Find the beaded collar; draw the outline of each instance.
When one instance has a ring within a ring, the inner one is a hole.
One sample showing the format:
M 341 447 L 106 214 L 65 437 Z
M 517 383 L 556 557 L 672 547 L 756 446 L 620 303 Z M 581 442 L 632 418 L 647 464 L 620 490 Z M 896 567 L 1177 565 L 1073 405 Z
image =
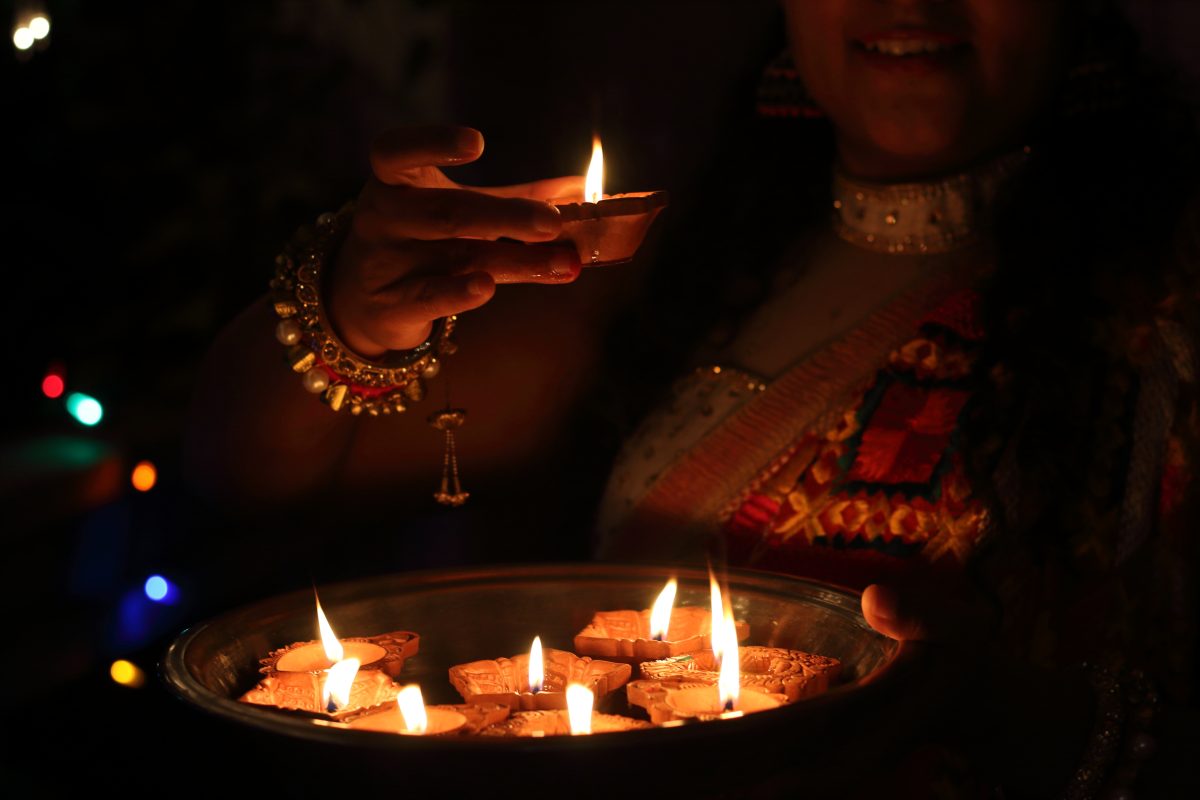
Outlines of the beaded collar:
M 899 254 L 930 254 L 947 252 L 977 242 L 989 222 L 995 198 L 1008 179 L 1028 160 L 1030 150 L 1026 148 L 1002 157 L 979 168 L 935 181 L 892 184 L 879 184 L 855 180 L 835 170 L 833 181 L 833 225 L 838 236 L 855 245 L 875 251 Z

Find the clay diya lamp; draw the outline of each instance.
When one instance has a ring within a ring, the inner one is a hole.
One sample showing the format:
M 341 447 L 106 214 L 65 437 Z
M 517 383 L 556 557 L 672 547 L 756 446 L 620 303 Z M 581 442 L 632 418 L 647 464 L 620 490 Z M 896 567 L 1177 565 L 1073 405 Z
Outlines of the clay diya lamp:
M 677 724 L 723 720 L 777 708 L 787 702 L 786 694 L 770 692 L 759 686 L 743 686 L 737 640 L 733 625 L 733 616 L 726 607 L 725 618 L 713 635 L 713 646 L 720 665 L 715 681 L 675 679 L 657 680 L 635 680 L 625 687 L 625 695 L 631 705 L 640 705 L 655 724 Z M 718 607 L 718 599 L 714 598 L 714 607 Z
M 757 688 L 769 693 L 781 694 L 790 702 L 822 693 L 837 681 L 841 673 L 841 662 L 833 658 L 782 648 L 755 646 L 739 646 L 738 651 L 741 688 Z M 679 683 L 717 685 L 719 679 L 719 661 L 711 649 L 695 653 L 642 663 L 640 672 L 643 679 L 664 684 Z
M 567 709 L 566 687 L 571 684 L 580 684 L 602 698 L 625 685 L 632 673 L 632 666 L 577 656 L 570 652 L 547 648 L 543 651 L 539 638 L 535 638 L 530 653 L 491 660 L 482 660 L 454 666 L 449 671 L 450 682 L 467 703 L 502 704 L 516 711 Z
M 402 735 L 433 736 L 446 736 L 477 733 L 508 718 L 510 711 L 507 706 L 496 704 L 424 705 L 419 687 L 411 685 L 401 690 L 395 703 L 382 708 L 366 710 L 344 720 L 346 728 Z
M 683 656 L 671 660 L 677 674 L 668 677 L 633 681 L 626 688 L 629 704 L 642 707 L 653 722 L 660 724 L 727 719 L 776 708 L 788 702 L 787 696 L 757 685 L 743 685 L 741 670 L 741 654 L 732 613 L 713 580 L 713 609 L 724 608 L 724 617 L 712 634 L 714 675 L 707 670 L 699 681 L 680 676 L 688 672 L 686 665 L 693 656 Z
M 356 710 L 385 703 L 395 698 L 398 688 L 391 679 L 399 675 L 405 661 L 418 652 L 419 637 L 416 633 L 400 631 L 365 637 L 337 638 L 328 622 L 318 600 L 316 605 L 320 641 L 298 642 L 273 651 L 260 661 L 260 671 L 264 676 L 257 685 L 239 699 L 243 702 L 339 718 Z M 329 671 L 338 662 L 355 659 L 360 665 L 349 690 L 349 702 L 332 713 L 322 698 Z
M 717 685 L 702 683 L 645 681 L 640 679 L 627 685 L 629 704 L 643 707 L 652 722 L 658 725 L 667 725 L 671 723 L 700 722 L 735 718 L 747 714 L 774 709 L 788 703 L 784 695 L 764 691 L 757 687 L 746 687 L 739 692 L 737 699 L 731 702 L 722 698 Z
M 551 201 L 559 210 L 562 221 L 562 232 L 557 240 L 571 242 L 575 247 L 582 264 L 586 266 L 600 266 L 624 263 L 632 260 L 657 215 L 669 203 L 666 191 L 639 192 L 611 195 L 603 194 L 603 157 L 600 142 L 597 137 L 594 141 L 592 159 L 587 173 L 584 196 L 580 198 L 559 198 Z
M 650 609 L 606 611 L 597 612 L 589 624 L 574 637 L 575 652 L 595 657 L 642 662 L 693 653 L 711 647 L 712 611 L 703 608 L 690 606 L 672 607 L 677 583 L 671 578 Z M 743 622 L 736 622 L 738 641 L 744 640 L 749 634 L 749 626 Z
M 566 691 L 568 709 L 523 711 L 514 713 L 506 720 L 481 731 L 481 735 L 495 737 L 540 738 L 548 736 L 602 734 L 652 728 L 650 723 L 618 715 L 597 713 L 593 710 L 594 696 L 588 689 L 578 684 L 570 684 Z

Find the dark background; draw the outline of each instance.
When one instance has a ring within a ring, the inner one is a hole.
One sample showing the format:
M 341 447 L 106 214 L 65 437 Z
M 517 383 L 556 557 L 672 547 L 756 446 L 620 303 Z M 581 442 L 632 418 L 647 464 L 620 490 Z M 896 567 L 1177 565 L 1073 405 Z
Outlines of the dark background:
M 504 183 L 583 171 L 593 130 L 603 135 L 611 190 L 669 189 L 677 215 L 704 196 L 696 178 L 735 84 L 756 69 L 770 40 L 775 5 L 769 0 L 726 2 L 621 1 L 536 3 L 351 0 L 142 3 L 67 1 L 0 5 L 13 27 L 39 9 L 51 18 L 51 35 L 25 54 L 5 43 L 2 69 L 4 117 L 2 306 L 5 356 L 0 479 L 5 690 L 11 697 L 0 783 L 23 794 L 69 778 L 53 766 L 68 747 L 77 765 L 69 777 L 118 776 L 125 786 L 148 788 L 173 767 L 185 723 L 152 675 L 162 648 L 179 629 L 229 607 L 314 581 L 480 560 L 470 548 L 367 561 L 311 574 L 242 574 L 214 583 L 205 540 L 254 536 L 256 531 L 216 522 L 183 482 L 179 454 L 196 368 L 215 332 L 264 290 L 273 256 L 296 226 L 354 196 L 366 175 L 366 148 L 372 134 L 396 123 L 452 121 L 480 128 L 488 141 L 482 162 L 453 172 L 463 182 Z M 1156 0 L 1134 7 L 1149 51 L 1193 68 L 1200 11 L 1188 0 Z M 53 364 L 63 368 L 68 388 L 100 398 L 106 415 L 97 428 L 83 429 L 38 388 Z M 118 686 L 107 675 L 115 658 L 130 658 L 149 674 L 141 691 Z M 157 464 L 160 482 L 145 495 L 129 487 L 129 470 L 143 458 Z M 177 586 L 171 603 L 152 603 L 141 587 L 156 572 Z M 582 534 L 560 548 L 516 557 L 523 561 L 584 556 Z

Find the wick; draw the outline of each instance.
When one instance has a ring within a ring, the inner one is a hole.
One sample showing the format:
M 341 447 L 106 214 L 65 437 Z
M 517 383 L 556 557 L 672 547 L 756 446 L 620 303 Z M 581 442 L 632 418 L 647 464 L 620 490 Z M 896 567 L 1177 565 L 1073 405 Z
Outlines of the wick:
M 334 700 L 331 698 L 326 707 L 327 713 L 331 714 L 335 713 L 338 709 L 338 707 Z
M 734 701 L 731 699 L 725 701 L 724 706 L 724 713 L 729 713 L 734 711 Z

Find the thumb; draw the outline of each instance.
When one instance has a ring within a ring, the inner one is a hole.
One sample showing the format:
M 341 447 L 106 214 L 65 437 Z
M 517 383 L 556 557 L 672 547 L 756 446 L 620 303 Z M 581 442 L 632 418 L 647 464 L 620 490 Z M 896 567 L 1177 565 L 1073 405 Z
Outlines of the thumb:
M 902 641 L 925 641 L 930 638 L 927 624 L 920 614 L 914 613 L 910 601 L 907 608 L 902 606 L 900 594 L 893 587 L 881 584 L 872 584 L 865 589 L 862 595 L 862 609 L 864 617 L 872 628 L 890 638 Z
M 901 584 L 872 584 L 863 591 L 862 608 L 864 617 L 874 629 L 891 638 L 904 641 L 948 642 L 963 641 L 985 636 L 994 630 L 999 621 L 999 609 L 976 587 L 963 576 L 942 580 L 933 580 L 927 579 Z

